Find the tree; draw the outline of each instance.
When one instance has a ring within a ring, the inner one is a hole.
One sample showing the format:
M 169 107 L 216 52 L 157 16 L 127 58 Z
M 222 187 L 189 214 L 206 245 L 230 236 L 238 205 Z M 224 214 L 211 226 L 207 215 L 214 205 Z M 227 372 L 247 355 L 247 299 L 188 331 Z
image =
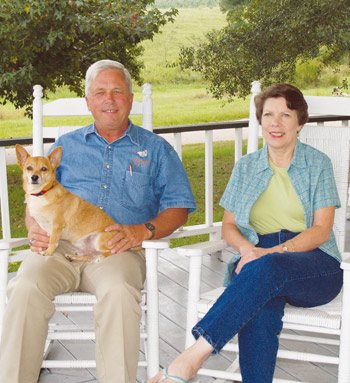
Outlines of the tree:
M 220 0 L 219 2 L 220 8 L 223 13 L 228 12 L 234 12 L 238 9 L 236 8 L 239 7 L 244 4 L 247 4 L 251 1 L 249 0 Z
M 140 71 L 143 65 L 139 58 L 143 50 L 139 43 L 144 40 L 151 39 L 155 33 L 159 32 L 160 27 L 173 19 L 177 12 L 174 8 L 162 14 L 157 8 L 149 7 L 155 0 L 121 0 L 117 1 L 101 0 L 2 0 L 0 4 L 0 91 L 1 103 L 12 102 L 17 108 L 25 106 L 29 115 L 32 102 L 32 86 L 39 83 L 46 90 L 54 91 L 58 86 L 66 85 L 79 95 L 83 94 L 82 80 L 88 67 L 97 60 L 107 58 L 122 62 L 129 70 L 136 81 L 141 82 Z
M 230 0 L 225 0 L 226 6 L 230 2 L 235 5 L 243 3 L 240 7 L 236 7 L 227 13 L 228 26 L 221 30 L 213 31 L 206 36 L 206 40 L 195 47 L 183 47 L 180 56 L 180 63 L 183 68 L 188 68 L 201 73 L 210 84 L 208 89 L 215 97 L 220 98 L 227 96 L 230 100 L 235 95 L 244 96 L 249 94 L 252 80 L 260 80 L 265 86 L 276 82 L 293 81 L 296 63 L 301 60 L 308 60 L 319 56 L 322 48 L 324 62 L 328 64 L 335 63 L 346 53 L 350 52 L 350 9 L 349 0 L 251 0 L 246 6 L 244 1 Z

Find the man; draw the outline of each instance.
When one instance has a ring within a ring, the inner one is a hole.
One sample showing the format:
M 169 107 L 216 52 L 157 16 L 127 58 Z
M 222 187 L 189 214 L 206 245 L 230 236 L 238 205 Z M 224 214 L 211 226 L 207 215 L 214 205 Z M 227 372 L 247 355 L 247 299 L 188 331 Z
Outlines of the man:
M 188 213 L 195 209 L 195 203 L 186 174 L 176 153 L 168 143 L 157 135 L 132 124 L 129 118 L 133 100 L 131 76 L 121 63 L 102 59 L 87 70 L 85 89 L 87 104 L 94 118 L 94 124 L 60 137 L 52 147 L 63 146 L 62 162 L 57 170 L 57 179 L 69 190 L 106 211 L 116 223 L 105 230 L 116 232 L 109 245 L 113 245 L 112 255 L 97 263 L 69 261 L 64 257 L 71 252 L 72 245 L 62 240 L 52 257 L 43 257 L 37 253 L 48 246 L 49 237 L 27 212 L 26 221 L 31 251 L 23 262 L 16 277 L 8 285 L 8 305 L 5 316 L 0 351 L 0 383 L 37 383 L 49 321 L 54 312 L 53 300 L 56 295 L 72 291 L 86 291 L 96 295 L 98 301 L 94 308 L 95 317 L 97 370 L 100 383 L 135 383 L 139 348 L 140 294 L 145 278 L 145 264 L 144 251 L 130 249 L 141 244 L 143 240 L 160 238 L 170 234 L 187 221 Z

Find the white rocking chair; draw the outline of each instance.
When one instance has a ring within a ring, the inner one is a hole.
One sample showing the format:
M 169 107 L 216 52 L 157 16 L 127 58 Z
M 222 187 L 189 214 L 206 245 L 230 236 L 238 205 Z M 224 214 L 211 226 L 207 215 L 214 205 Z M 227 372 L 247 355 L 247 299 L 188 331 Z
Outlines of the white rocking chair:
M 287 305 L 283 319 L 284 329 L 280 337 L 281 342 L 287 342 L 289 347 L 292 340 L 309 344 L 315 343 L 330 347 L 339 346 L 339 356 L 320 354 L 310 352 L 285 350 L 280 347 L 277 358 L 290 359 L 307 362 L 338 365 L 338 383 L 350 382 L 350 253 L 346 254 L 344 250 L 346 223 L 346 208 L 348 200 L 350 145 L 350 128 L 343 122 L 344 127 L 314 126 L 305 126 L 300 135 L 300 140 L 313 146 L 324 152 L 331 158 L 342 207 L 336 211 L 334 226 L 334 230 L 337 242 L 343 258 L 342 267 L 344 271 L 344 284 L 342 293 L 329 304 L 309 309 L 292 307 Z M 202 256 L 225 250 L 227 246 L 223 240 L 202 243 L 181 247 L 176 250 L 181 254 L 188 256 L 190 263 L 188 303 L 186 334 L 186 348 L 194 342 L 191 330 L 198 320 L 204 316 L 224 290 L 224 286 L 201 295 L 200 290 Z M 335 97 L 318 97 L 308 96 L 309 114 L 350 115 L 350 99 Z M 217 382 L 232 381 L 243 381 L 239 372 L 237 336 L 223 350 L 235 352 L 236 358 L 226 371 L 204 368 L 199 371 L 199 375 L 215 377 Z M 253 144 L 248 142 L 248 150 L 253 151 L 257 149 L 258 133 L 259 128 L 255 115 L 255 108 L 252 102 L 250 112 L 249 139 L 254 140 Z M 296 380 L 274 379 L 274 382 L 291 382 Z
M 143 292 L 142 307 L 143 314 L 140 327 L 141 337 L 145 342 L 144 352 L 145 360 L 139 361 L 139 366 L 147 368 L 147 378 L 157 374 L 159 367 L 158 299 L 157 264 L 158 250 L 169 247 L 169 240 L 157 240 L 155 241 L 146 241 L 142 244 L 146 250 L 146 263 L 147 267 L 146 286 Z M 96 360 L 76 360 L 72 359 L 60 360 L 49 360 L 45 358 L 52 349 L 49 345 L 56 340 L 95 340 L 94 325 L 80 326 L 74 323 L 74 319 L 69 320 L 67 312 L 86 311 L 92 311 L 97 298 L 93 295 L 86 293 L 70 293 L 57 296 L 54 302 L 56 306 L 56 312 L 62 313 L 60 322 L 71 322 L 67 325 L 50 323 L 46 352 L 42 364 L 42 368 L 96 368 Z M 61 135 L 80 127 L 79 126 L 43 128 L 43 116 L 86 116 L 91 115 L 87 108 L 85 98 L 61 99 L 43 105 L 42 98 L 42 88 L 39 84 L 34 89 L 33 116 L 33 155 L 38 156 L 44 155 L 43 138 L 47 137 L 56 138 Z M 8 199 L 5 148 L 0 147 L 0 194 L 3 233 L 3 238 L 0 242 L 0 337 L 1 335 L 2 321 L 6 305 L 6 289 L 8 278 L 8 262 L 20 262 L 25 256 L 26 250 L 13 252 L 12 249 L 27 244 L 27 238 L 11 238 Z M 150 84 L 145 84 L 143 88 L 144 97 L 142 103 L 134 101 L 131 115 L 142 115 L 144 128 L 152 131 L 152 115 L 153 111 L 151 95 L 152 91 Z

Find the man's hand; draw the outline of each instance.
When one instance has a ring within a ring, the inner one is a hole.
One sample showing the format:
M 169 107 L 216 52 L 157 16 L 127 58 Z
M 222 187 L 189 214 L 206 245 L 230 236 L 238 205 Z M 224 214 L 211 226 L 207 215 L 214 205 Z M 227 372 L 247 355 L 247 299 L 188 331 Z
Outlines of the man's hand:
M 115 231 L 116 235 L 108 242 L 109 247 L 114 245 L 116 246 L 111 250 L 111 254 L 123 252 L 133 247 L 141 246 L 143 241 L 151 238 L 152 234 L 146 227 L 144 224 L 132 225 L 124 225 L 114 224 L 106 228 L 105 231 Z M 154 239 L 162 238 L 171 234 L 175 230 L 186 223 L 188 215 L 188 208 L 169 208 L 162 211 L 156 218 L 149 221 L 156 227 Z
M 108 246 L 114 246 L 111 252 L 113 254 L 122 252 L 127 250 L 133 247 L 141 246 L 143 241 L 150 238 L 151 234 L 149 230 L 143 224 L 135 225 L 123 225 L 115 224 L 108 227 L 104 230 L 108 232 L 115 231 L 116 235 L 108 242 Z

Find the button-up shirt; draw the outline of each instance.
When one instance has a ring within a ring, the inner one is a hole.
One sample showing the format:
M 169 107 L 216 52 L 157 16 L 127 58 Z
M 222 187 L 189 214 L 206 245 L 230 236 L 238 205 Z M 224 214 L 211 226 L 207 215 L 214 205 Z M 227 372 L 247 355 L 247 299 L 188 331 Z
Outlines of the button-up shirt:
M 309 228 L 313 225 L 314 213 L 318 209 L 330 206 L 340 207 L 340 202 L 335 182 L 331 161 L 325 154 L 310 146 L 302 143 L 298 140 L 296 144 L 292 160 L 287 171 L 292 184 L 299 198 L 303 208 L 306 227 Z M 251 209 L 257 200 L 266 188 L 273 175 L 273 171 L 269 165 L 267 144 L 263 148 L 242 158 L 236 163 L 225 191 L 219 204 L 228 211 L 234 214 L 236 224 L 244 237 L 254 245 L 258 244 L 258 236 L 249 223 Z M 333 229 L 329 240 L 323 243 L 319 248 L 341 262 L 341 256 L 336 243 Z
M 113 142 L 109 143 L 98 134 L 94 124 L 85 127 L 59 137 L 51 149 L 59 146 L 63 147 L 62 159 L 56 173 L 57 180 L 71 192 L 104 210 L 117 224 L 137 224 L 144 223 L 156 217 L 160 211 L 170 208 L 188 208 L 190 213 L 196 209 L 196 205 L 187 176 L 178 155 L 170 144 L 161 137 L 138 126 L 134 125 L 129 121 L 129 126 L 122 136 Z

